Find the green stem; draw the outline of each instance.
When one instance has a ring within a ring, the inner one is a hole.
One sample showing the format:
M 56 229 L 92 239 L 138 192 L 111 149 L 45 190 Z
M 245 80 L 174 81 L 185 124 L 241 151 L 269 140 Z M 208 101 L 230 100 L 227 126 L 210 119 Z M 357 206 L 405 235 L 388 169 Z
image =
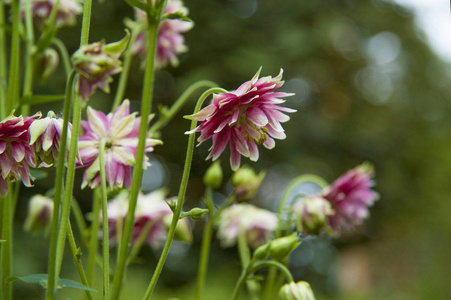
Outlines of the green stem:
M 3 120 L 8 114 L 6 107 L 7 79 L 7 74 L 6 59 L 7 55 L 6 50 L 5 26 L 1 26 L 0 29 L 0 92 L 1 90 L 0 97 L 0 118 Z M 5 24 L 5 0 L 0 0 L 0 24 Z
M 154 63 L 156 51 L 156 44 L 158 33 L 158 28 L 162 11 L 162 7 L 156 16 L 152 16 L 148 15 L 148 50 L 146 60 L 146 65 L 141 105 L 141 115 L 138 147 L 137 145 L 136 160 L 133 175 L 129 205 L 124 227 L 119 256 L 117 263 L 116 270 L 113 282 L 113 288 L 111 294 L 111 299 L 115 300 L 119 299 L 123 279 L 127 260 L 127 256 L 129 249 L 134 222 L 134 215 L 142 178 L 145 149 L 149 116 L 151 111 L 154 85 Z
M 0 286 L 2 287 L 1 300 L 12 300 L 12 287 L 11 283 L 6 283 L 6 279 L 11 275 L 12 266 L 13 228 L 13 217 L 11 213 L 12 209 L 13 195 L 12 189 L 12 184 L 8 182 L 8 187 L 9 191 L 6 197 L 2 198 L 3 205 L 2 228 L 2 239 L 6 241 L 1 244 L 2 249 L 1 256 L 1 282 Z
M 82 239 L 83 243 L 87 245 L 88 243 L 89 237 L 89 233 L 83 215 L 83 213 L 78 203 L 74 197 L 71 202 L 71 210 L 75 218 L 76 223 Z
M 245 231 L 243 229 L 245 228 L 240 228 L 238 236 L 238 246 L 239 254 L 241 262 L 243 269 L 246 269 L 250 262 L 250 251 L 247 244 L 246 235 Z M 246 283 L 250 296 L 250 298 L 254 300 L 258 300 L 259 298 L 259 293 L 260 287 L 258 283 L 254 281 L 246 281 Z
M 49 253 L 48 278 L 47 299 L 53 299 L 56 277 L 56 258 L 58 234 L 58 230 L 60 211 L 60 206 L 62 195 L 64 171 L 64 166 L 66 158 L 67 138 L 71 99 L 72 98 L 73 84 L 76 73 L 72 71 L 67 79 L 66 88 L 66 92 L 63 113 L 63 124 L 60 143 L 60 153 L 57 164 L 55 187 L 54 208 L 52 218 L 51 233 Z
M 20 78 L 19 71 L 20 46 L 19 33 L 19 25 L 20 21 L 19 10 L 19 0 L 11 0 L 12 20 L 12 31 L 11 50 L 10 67 L 8 92 L 7 93 L 7 107 L 6 105 L 7 115 L 13 109 L 18 101 L 19 91 L 20 87 L 19 78 Z
M 238 300 L 239 295 L 242 288 L 244 284 L 247 280 L 248 275 L 250 274 L 250 270 L 251 266 L 246 267 L 248 268 L 243 269 L 239 278 L 235 286 L 232 297 L 232 300 Z
M 120 76 L 117 89 L 112 108 L 112 112 L 119 106 L 123 99 L 128 81 L 128 77 L 133 56 L 133 46 L 138 35 L 143 30 L 142 26 L 136 26 L 131 29 L 131 34 L 129 44 L 124 54 L 124 62 Z
M 67 49 L 63 42 L 59 39 L 57 38 L 53 38 L 52 41 L 52 43 L 58 50 L 62 59 L 65 71 L 67 76 L 69 76 L 71 70 L 71 66 L 70 59 Z
M 72 229 L 70 222 L 68 224 L 67 235 L 73 258 L 73 260 L 75 264 L 81 280 L 82 284 L 86 286 L 90 286 L 87 280 L 81 261 L 81 252 L 80 248 L 77 248 Z M 91 291 L 85 290 L 87 298 L 90 300 L 93 300 L 93 297 Z
M 287 203 L 295 188 L 299 185 L 303 183 L 313 183 L 323 188 L 327 187 L 328 184 L 321 178 L 315 175 L 309 174 L 305 174 L 297 177 L 292 180 L 289 184 L 285 190 L 283 195 L 279 203 L 278 212 L 278 225 L 275 234 L 275 238 L 280 237 L 285 226 L 284 218 L 284 214 L 286 210 Z M 270 300 L 273 293 L 275 281 L 277 277 L 277 270 L 274 268 L 270 268 L 267 279 L 264 293 L 265 299 Z
M 108 226 L 107 203 L 107 187 L 105 169 L 105 158 L 104 160 L 106 139 L 102 138 L 99 149 L 99 157 L 101 185 L 102 219 L 102 234 L 103 263 L 103 300 L 109 300 L 109 233 Z
M 203 234 L 201 249 L 200 260 L 198 268 L 198 273 L 196 291 L 196 300 L 200 300 L 204 289 L 205 279 L 206 276 L 212 237 L 215 218 L 214 213 L 214 209 L 212 197 L 212 188 L 207 185 L 205 193 L 205 200 L 207 208 L 209 211 L 208 218 Z
M 26 5 L 25 12 L 25 17 L 26 39 L 26 48 L 25 46 L 26 53 L 25 72 L 24 76 L 23 93 L 22 97 L 28 97 L 32 95 L 33 80 L 34 70 L 34 53 L 33 49 L 34 39 L 34 32 L 32 16 L 31 4 L 31 0 L 26 0 L 25 5 Z M 21 109 L 23 115 L 29 115 L 29 105 L 22 105 Z
M 131 250 L 127 260 L 127 265 L 131 264 L 135 259 L 147 238 L 153 225 L 155 224 L 151 221 L 147 221 L 145 225 L 141 231 L 136 241 L 134 242 Z
M 197 89 L 204 87 L 208 87 L 213 88 L 218 86 L 217 84 L 211 81 L 205 80 L 200 81 L 196 82 L 187 88 L 183 93 L 174 103 L 171 107 L 165 114 L 166 115 L 160 116 L 159 120 L 151 126 L 149 131 L 152 133 L 156 132 L 160 130 L 178 113 L 189 98 Z
M 83 9 L 83 15 L 81 33 L 80 46 L 82 46 L 88 44 L 89 40 L 89 36 L 90 24 L 91 14 L 92 0 L 84 0 Z
M 189 176 L 191 165 L 194 148 L 195 140 L 195 132 L 189 136 L 188 146 L 183 174 L 177 201 L 177 204 L 168 233 L 168 235 L 159 260 L 143 299 L 149 299 L 152 293 L 163 267 L 168 254 L 171 243 L 175 232 L 176 226 L 180 216 L 183 204 Z M 194 110 L 194 114 L 200 111 L 203 103 L 207 97 L 211 94 L 215 92 L 223 93 L 225 90 L 218 88 L 213 88 L 204 92 L 199 99 Z M 190 130 L 195 130 L 197 122 L 196 120 L 192 120 Z
M 92 220 L 90 230 L 90 235 L 89 244 L 88 251 L 89 249 L 88 260 L 88 271 L 87 276 L 89 284 L 92 285 L 93 281 L 95 265 L 95 258 L 97 254 L 98 244 L 99 221 L 100 210 L 101 202 L 101 196 L 98 189 L 93 190 L 93 199 Z
M 285 265 L 279 262 L 271 260 L 267 261 L 261 262 L 255 264 L 252 269 L 252 272 L 265 267 L 274 267 L 279 269 L 286 278 L 288 282 L 290 282 L 294 281 L 290 271 L 288 269 Z

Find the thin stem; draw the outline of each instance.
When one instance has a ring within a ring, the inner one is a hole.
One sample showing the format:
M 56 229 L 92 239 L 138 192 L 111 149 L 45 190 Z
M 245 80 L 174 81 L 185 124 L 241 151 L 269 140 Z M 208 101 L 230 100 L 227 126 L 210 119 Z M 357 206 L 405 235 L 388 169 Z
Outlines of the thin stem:
M 0 117 L 2 120 L 6 117 L 8 113 L 6 107 L 6 97 L 7 89 L 6 91 L 7 83 L 7 69 L 6 56 L 7 58 L 6 49 L 5 26 L 1 26 L 0 29 L 0 92 L 1 90 L 0 97 Z M 5 24 L 5 0 L 0 0 L 0 24 Z
M 279 269 L 286 278 L 288 282 L 290 282 L 294 281 L 290 271 L 288 269 L 285 265 L 279 262 L 273 260 L 270 260 L 266 261 L 257 263 L 253 266 L 252 271 L 253 272 L 259 269 L 266 267 L 274 267 Z
M 68 224 L 67 235 L 73 258 L 73 260 L 75 264 L 81 280 L 82 284 L 86 286 L 90 286 L 87 280 L 81 261 L 81 252 L 80 248 L 77 248 L 72 229 L 70 222 Z M 93 300 L 93 297 L 91 291 L 85 290 L 87 298 L 90 300 Z
M 250 263 L 250 251 L 247 244 L 246 235 L 244 228 L 240 228 L 238 236 L 238 247 L 241 263 L 244 270 Z M 253 281 L 246 281 L 246 283 L 250 296 L 250 298 L 254 300 L 258 300 L 259 298 L 259 293 L 260 287 L 257 282 Z
M 84 0 L 83 9 L 83 15 L 81 33 L 80 46 L 82 46 L 88 44 L 89 40 L 89 36 L 90 24 L 91 14 L 92 0 Z
M 195 132 L 189 136 L 188 147 L 185 162 L 184 170 L 178 196 L 176 209 L 174 213 L 168 233 L 168 235 L 159 260 L 143 299 L 149 299 L 157 282 L 163 267 L 168 254 L 171 243 L 175 232 L 176 226 L 180 216 L 183 204 L 189 176 L 191 165 L 194 148 L 195 138 Z M 225 90 L 218 88 L 213 88 L 204 92 L 199 99 L 194 110 L 194 114 L 200 111 L 203 103 L 207 97 L 211 94 L 215 92 L 219 92 L 223 93 Z M 196 120 L 192 120 L 190 129 L 191 131 L 195 129 L 197 122 Z
M 59 39 L 57 38 L 53 38 L 52 40 L 52 44 L 58 49 L 63 62 L 64 68 L 67 76 L 69 76 L 71 70 L 71 66 L 70 59 L 67 49 L 63 42 Z
M 246 267 L 248 268 L 243 269 L 241 274 L 235 286 L 232 297 L 232 300 L 237 300 L 239 296 L 241 290 L 243 286 L 246 281 L 250 271 L 250 266 Z
M 99 190 L 95 189 L 93 192 L 93 199 L 92 220 L 90 230 L 89 246 L 88 248 L 89 252 L 88 257 L 88 271 L 87 275 L 88 281 L 92 286 L 93 283 L 94 274 L 95 266 L 95 259 L 97 254 L 98 244 L 98 234 L 100 225 L 99 224 L 100 220 L 99 220 L 101 201 L 101 195 Z
M 108 300 L 109 298 L 109 233 L 108 226 L 107 203 L 107 186 L 105 170 L 105 158 L 104 160 L 105 153 L 105 149 L 106 139 L 102 138 L 99 149 L 99 157 L 101 185 L 102 219 L 102 234 L 103 242 L 102 246 L 103 250 L 103 299 Z
M 60 205 L 62 196 L 64 169 L 64 165 L 66 158 L 67 138 L 71 99 L 72 98 L 73 84 L 76 73 L 72 71 L 67 79 L 66 88 L 66 92 L 63 113 L 63 124 L 60 143 L 60 154 L 58 158 L 56 174 L 55 187 L 54 208 L 52 218 L 51 233 L 49 253 L 48 278 L 47 299 L 53 299 L 53 294 L 55 289 L 56 273 L 56 254 L 58 234 L 58 230 L 60 211 Z
M 2 226 L 2 238 L 5 242 L 1 244 L 2 249 L 1 256 L 1 283 L 2 291 L 1 295 L 3 300 L 12 300 L 12 287 L 11 283 L 6 283 L 6 279 L 11 275 L 12 266 L 13 228 L 13 217 L 11 213 L 12 209 L 13 196 L 12 185 L 11 183 L 8 183 L 8 187 L 9 191 L 5 198 L 2 198 L 3 205 L 2 218 L 3 219 Z
M 71 210 L 75 218 L 76 223 L 79 231 L 80 231 L 81 237 L 84 244 L 88 244 L 87 242 L 89 238 L 89 234 L 86 223 L 83 216 L 83 213 L 78 203 L 74 197 L 71 202 Z
M 174 103 L 171 107 L 165 114 L 166 115 L 160 116 L 159 120 L 151 126 L 149 131 L 152 133 L 156 132 L 160 130 L 177 114 L 192 94 L 198 89 L 204 87 L 208 87 L 213 88 L 218 86 L 217 84 L 211 81 L 207 80 L 202 80 L 197 82 L 196 82 L 187 88 L 183 93 Z
M 25 46 L 26 54 L 26 58 L 24 79 L 23 90 L 23 97 L 28 97 L 32 95 L 32 91 L 34 70 L 34 58 L 35 58 L 33 49 L 34 39 L 34 32 L 32 16 L 31 4 L 31 0 L 26 0 L 25 5 L 25 17 L 26 39 L 26 48 Z M 22 105 L 22 114 L 27 115 L 29 114 L 29 105 Z
M 125 92 L 128 80 L 128 77 L 133 56 L 133 46 L 139 33 L 143 30 L 143 27 L 137 25 L 131 29 L 131 34 L 128 47 L 124 54 L 124 62 L 120 76 L 117 89 L 112 108 L 112 112 L 119 106 L 122 101 L 124 97 Z
M 7 96 L 7 115 L 14 108 L 18 100 L 20 86 L 19 88 L 19 65 L 20 51 L 19 28 L 20 19 L 19 12 L 19 0 L 11 0 L 12 20 L 12 30 L 11 51 L 9 81 Z
M 205 201 L 207 208 L 209 211 L 208 218 L 203 234 L 201 250 L 199 266 L 198 267 L 198 273 L 196 291 L 196 300 L 200 300 L 204 289 L 205 279 L 206 276 L 212 237 L 215 218 L 213 208 L 212 191 L 211 187 L 207 186 L 205 192 Z
M 156 51 L 156 45 L 158 33 L 158 28 L 162 11 L 162 7 L 157 15 L 152 17 L 148 16 L 148 50 L 146 60 L 146 65 L 141 105 L 141 115 L 139 135 L 139 140 L 136 153 L 136 160 L 133 175 L 129 205 L 124 227 L 119 256 L 117 263 L 116 270 L 113 282 L 113 287 L 110 299 L 115 300 L 119 299 L 123 279 L 125 270 L 134 221 L 134 215 L 142 178 L 144 158 L 149 115 L 151 111 L 154 85 L 154 63 Z
M 127 265 L 131 264 L 135 259 L 147 238 L 153 225 L 154 225 L 154 222 L 149 220 L 145 224 L 138 237 L 135 242 L 134 242 L 127 261 Z

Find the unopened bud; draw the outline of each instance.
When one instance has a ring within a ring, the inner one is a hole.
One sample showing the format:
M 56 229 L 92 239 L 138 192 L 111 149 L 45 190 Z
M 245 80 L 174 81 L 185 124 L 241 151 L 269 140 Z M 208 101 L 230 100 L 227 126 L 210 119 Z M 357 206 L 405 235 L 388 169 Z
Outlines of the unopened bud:
M 220 186 L 222 182 L 223 178 L 223 173 L 219 161 L 215 161 L 207 170 L 204 176 L 203 181 L 205 185 L 212 188 L 216 188 Z
M 298 247 L 301 243 L 299 240 L 298 235 L 295 233 L 291 234 L 291 235 L 279 238 L 276 239 L 271 242 L 270 251 L 271 256 L 276 260 L 281 261 L 285 259 L 294 249 Z
M 41 84 L 45 84 L 49 76 L 54 73 L 59 63 L 59 56 L 56 50 L 52 48 L 48 48 L 42 53 L 37 54 L 35 68 L 35 73 L 39 76 Z
M 24 231 L 34 232 L 33 233 L 38 231 L 49 226 L 50 226 L 53 212 L 53 201 L 52 199 L 42 195 L 34 195 L 30 200 L 28 210 L 28 214 L 24 224 Z
M 232 176 L 232 184 L 235 188 L 234 193 L 237 202 L 245 202 L 250 200 L 254 197 L 258 190 L 266 174 L 265 172 L 261 172 L 257 175 L 253 169 L 245 166 L 243 166 L 235 172 Z
M 196 208 L 198 207 L 194 208 L 189 211 L 182 214 L 182 218 L 189 217 L 193 219 L 194 220 L 199 220 L 203 218 L 209 211 L 208 209 Z
M 296 282 L 298 283 L 291 282 L 281 287 L 279 294 L 279 300 L 315 300 L 315 298 L 312 290 L 308 282 L 302 281 Z
M 263 260 L 267 258 L 269 256 L 270 252 L 270 247 L 271 241 L 260 246 L 254 251 L 253 258 L 256 260 Z
M 308 234 L 317 235 L 328 228 L 328 216 L 334 215 L 334 211 L 332 208 L 330 203 L 322 197 L 316 196 L 304 199 L 297 203 L 293 208 L 294 213 L 296 217 L 296 225 L 299 232 L 303 232 Z

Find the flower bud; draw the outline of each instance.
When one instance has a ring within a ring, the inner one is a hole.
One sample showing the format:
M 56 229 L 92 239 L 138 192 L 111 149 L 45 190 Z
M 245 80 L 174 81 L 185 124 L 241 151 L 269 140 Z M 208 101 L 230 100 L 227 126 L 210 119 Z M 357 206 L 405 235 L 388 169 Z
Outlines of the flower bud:
M 296 282 L 298 283 L 291 282 L 281 287 L 279 294 L 279 300 L 315 300 L 315 298 L 312 290 L 308 282 L 302 281 Z
M 270 252 L 270 247 L 271 241 L 268 242 L 260 246 L 255 250 L 253 254 L 253 258 L 256 260 L 263 260 L 267 258 L 269 256 Z
M 325 199 L 319 196 L 315 196 L 304 199 L 297 203 L 293 208 L 294 213 L 296 217 L 296 224 L 298 231 L 314 235 L 318 235 L 320 233 L 324 230 L 328 228 L 328 216 L 334 215 L 334 211 L 332 208 L 330 203 Z
M 278 238 L 272 241 L 270 247 L 270 253 L 272 257 L 276 260 L 281 261 L 285 259 L 294 249 L 298 247 L 301 243 L 299 240 L 298 235 L 295 233 L 292 234 L 284 237 Z
M 185 217 L 189 217 L 193 219 L 194 220 L 198 220 L 202 219 L 204 215 L 205 215 L 210 211 L 207 209 L 196 208 L 198 207 L 194 208 L 189 211 L 184 213 L 183 215 L 184 219 Z
M 30 200 L 28 210 L 28 214 L 24 224 L 24 231 L 34 232 L 33 233 L 50 226 L 53 212 L 53 201 L 52 199 L 42 195 L 34 195 Z
M 235 188 L 234 190 L 234 194 L 237 202 L 246 202 L 250 200 L 254 197 L 258 190 L 258 189 L 266 174 L 266 172 L 261 172 L 257 175 L 253 169 L 245 166 L 243 166 L 235 172 L 232 176 L 232 184 Z
M 59 56 L 56 50 L 52 48 L 47 48 L 43 53 L 39 53 L 36 58 L 35 73 L 39 76 L 41 85 L 45 84 L 49 76 L 54 73 L 59 63 Z
M 219 161 L 216 161 L 208 168 L 204 176 L 203 181 L 205 185 L 212 188 L 216 188 L 220 186 L 222 182 L 223 178 L 223 173 Z

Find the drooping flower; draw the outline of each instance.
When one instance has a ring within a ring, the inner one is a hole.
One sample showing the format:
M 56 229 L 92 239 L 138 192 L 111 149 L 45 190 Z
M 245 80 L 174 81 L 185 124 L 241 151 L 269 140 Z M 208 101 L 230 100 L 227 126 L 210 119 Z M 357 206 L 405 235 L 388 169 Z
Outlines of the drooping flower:
M 1 172 L 0 183 L 0 195 L 5 196 L 8 191 L 8 181 L 13 181 L 21 179 L 26 186 L 30 187 L 32 178 L 29 167 L 34 167 L 35 163 L 34 154 L 29 144 L 29 128 L 35 119 L 42 115 L 38 113 L 30 117 L 16 117 L 12 114 L 0 122 L 0 168 Z
M 198 127 L 187 133 L 202 132 L 198 140 L 200 144 L 211 138 L 212 144 L 208 158 L 217 159 L 229 143 L 230 153 L 230 162 L 232 169 L 236 171 L 240 167 L 241 155 L 248 157 L 253 161 L 258 161 L 259 154 L 257 145 L 263 144 L 265 148 L 272 149 L 275 145 L 274 138 L 284 140 L 286 136 L 280 122 L 287 122 L 290 118 L 282 112 L 292 113 L 296 111 L 279 105 L 285 101 L 278 98 L 294 95 L 289 93 L 279 92 L 274 92 L 275 89 L 280 88 L 283 84 L 282 77 L 283 71 L 282 69 L 277 77 L 263 77 L 259 79 L 260 69 L 253 78 L 240 86 L 236 91 L 232 92 L 214 95 L 212 104 L 206 107 L 196 114 L 187 117 L 202 122 Z
M 122 68 L 122 64 L 119 58 L 128 45 L 129 37 L 129 33 L 120 41 L 114 43 L 106 44 L 102 41 L 91 44 L 85 45 L 75 52 L 72 57 L 72 62 L 76 71 L 79 73 L 78 88 L 78 92 L 83 100 L 86 102 L 95 92 L 98 87 L 106 93 L 110 91 L 109 85 L 112 80 L 112 76 L 121 72 Z
M 177 55 L 187 51 L 184 36 L 181 34 L 188 31 L 193 27 L 193 23 L 184 21 L 177 19 L 166 19 L 161 22 L 159 26 L 155 64 L 159 68 L 165 67 L 169 63 L 174 67 L 178 66 L 179 61 L 178 60 Z M 182 1 L 178 0 L 169 0 L 163 14 L 181 13 L 184 17 L 188 15 L 188 9 L 184 6 Z M 133 46 L 133 53 L 139 53 L 142 59 L 145 60 L 146 56 L 146 46 L 147 40 L 144 30 L 138 36 Z M 146 15 L 143 11 L 136 9 L 135 11 L 136 19 L 136 23 L 147 23 Z
M 48 197 L 41 195 L 35 195 L 29 200 L 28 212 L 27 217 L 24 224 L 24 230 L 31 232 L 36 232 L 44 228 L 49 228 L 52 219 L 53 209 L 54 204 L 52 199 Z
M 269 240 L 277 226 L 277 218 L 274 213 L 264 209 L 259 208 L 253 205 L 241 203 L 243 204 L 235 204 L 225 209 L 220 215 L 217 221 L 218 232 L 217 234 L 222 246 L 227 247 L 233 246 L 237 241 L 240 231 L 245 235 L 247 242 L 251 247 L 255 248 L 263 244 Z
M 292 282 L 288 283 L 283 286 L 282 287 L 279 292 L 279 300 L 315 300 L 315 297 L 311 288 L 308 282 L 302 281 L 296 282 L 298 283 Z
M 257 175 L 253 169 L 246 166 L 241 167 L 233 174 L 231 179 L 234 189 L 233 193 L 237 202 L 243 202 L 250 201 L 256 194 L 264 178 L 265 178 L 266 173 L 264 170 Z
M 58 159 L 60 151 L 60 142 L 63 124 L 63 119 L 57 118 L 53 111 L 49 111 L 46 118 L 39 119 L 34 121 L 29 128 L 30 138 L 30 144 L 34 149 L 37 161 L 36 160 L 36 165 L 46 167 L 50 166 Z M 67 138 L 68 144 L 71 137 L 71 125 L 69 122 Z
M 329 226 L 328 222 L 328 218 L 334 214 L 331 204 L 325 199 L 319 196 L 314 196 L 303 199 L 296 203 L 293 207 L 293 211 L 295 216 L 296 222 L 296 226 L 299 232 L 303 232 L 307 234 L 317 235 L 323 231 L 327 230 Z
M 161 189 L 148 194 L 144 194 L 140 193 L 138 197 L 135 213 L 134 225 L 132 235 L 132 241 L 135 242 L 144 230 L 148 230 L 146 241 L 151 247 L 156 248 L 161 247 L 163 241 L 166 237 L 168 232 L 173 213 L 165 199 L 165 192 Z M 128 210 L 128 197 L 129 193 L 126 190 L 117 195 L 113 200 L 108 203 L 107 209 L 108 217 L 110 242 L 115 243 L 117 239 L 117 227 L 124 224 L 126 215 Z M 189 224 L 187 219 L 181 219 L 177 225 L 175 233 L 175 238 L 182 241 L 190 243 L 192 240 L 192 235 Z
M 40 84 L 43 85 L 47 80 L 50 75 L 54 73 L 58 66 L 59 62 L 59 57 L 58 53 L 55 49 L 51 48 L 47 48 L 41 53 L 37 53 L 36 55 L 35 70 L 35 74 L 39 76 Z
M 129 114 L 129 101 L 125 100 L 114 112 L 107 115 L 100 111 L 96 111 L 89 106 L 87 110 L 87 121 L 81 121 L 81 126 L 83 130 L 84 134 L 79 137 L 79 153 L 81 161 L 77 163 L 77 168 L 86 167 L 83 178 L 82 189 L 88 185 L 93 188 L 100 184 L 99 148 L 101 140 L 105 138 L 106 142 L 104 157 L 106 177 L 107 184 L 110 188 L 117 187 L 131 187 L 132 168 L 135 164 L 140 122 L 140 117 L 136 117 L 136 113 Z M 151 138 L 149 133 L 146 140 L 145 152 L 152 152 L 154 146 L 163 142 Z M 148 159 L 145 155 L 144 167 L 150 166 Z
M 59 0 L 55 22 L 58 27 L 66 26 L 72 26 L 76 24 L 76 16 L 82 13 L 82 1 L 76 0 Z M 31 0 L 31 11 L 37 23 L 41 26 L 49 19 L 51 12 L 57 1 L 55 0 Z M 21 0 L 21 13 L 24 17 L 25 11 L 26 0 Z
M 374 202 L 378 197 L 377 193 L 371 189 L 374 185 L 372 178 L 374 174 L 371 166 L 364 164 L 350 170 L 341 176 L 327 188 L 321 195 L 330 202 L 335 213 L 329 216 L 329 223 L 332 229 L 338 232 L 351 229 L 355 226 L 361 224 L 363 219 L 367 218 L 369 214 L 368 207 L 372 206 Z

